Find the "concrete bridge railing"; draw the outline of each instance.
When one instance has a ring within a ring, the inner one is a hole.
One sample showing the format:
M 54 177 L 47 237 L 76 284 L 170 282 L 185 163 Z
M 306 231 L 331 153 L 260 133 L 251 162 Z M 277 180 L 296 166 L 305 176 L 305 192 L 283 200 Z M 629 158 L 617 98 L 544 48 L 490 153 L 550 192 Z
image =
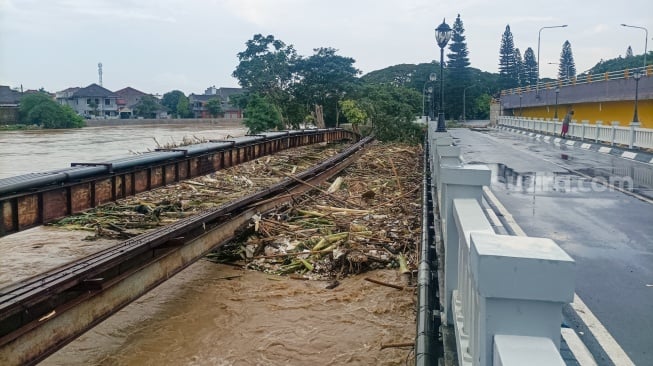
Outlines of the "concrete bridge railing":
M 565 365 L 559 352 L 563 304 L 573 301 L 575 268 L 575 261 L 551 239 L 501 235 L 495 233 L 481 205 L 483 186 L 490 185 L 490 169 L 484 165 L 465 164 L 461 158 L 459 147 L 451 146 L 452 140 L 448 133 L 438 133 L 429 125 L 429 139 L 432 179 L 438 204 L 443 244 L 437 255 L 444 258 L 444 276 L 440 299 L 442 311 L 441 322 L 454 327 L 459 365 Z
M 618 121 L 613 121 L 608 125 L 604 125 L 602 121 L 597 121 L 594 125 L 585 120 L 579 122 L 573 119 L 568 132 L 568 136 L 580 139 L 582 141 L 589 141 L 605 143 L 613 146 L 617 144 L 627 146 L 631 149 L 636 148 L 653 149 L 653 129 L 639 127 L 639 123 L 632 123 L 627 127 L 620 127 Z M 555 119 L 538 119 L 522 117 L 508 116 L 499 117 L 498 125 L 506 127 L 512 127 L 534 132 L 554 135 L 560 133 L 562 128 L 562 121 Z

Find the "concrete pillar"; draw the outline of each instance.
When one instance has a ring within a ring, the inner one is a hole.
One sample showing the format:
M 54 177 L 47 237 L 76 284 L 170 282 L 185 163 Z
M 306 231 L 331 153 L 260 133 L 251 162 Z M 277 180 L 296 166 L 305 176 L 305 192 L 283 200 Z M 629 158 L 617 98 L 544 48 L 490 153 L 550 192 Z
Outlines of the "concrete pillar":
M 491 365 L 493 358 L 493 338 L 500 334 L 549 338 L 558 350 L 560 345 L 560 327 L 562 319 L 562 305 L 573 301 L 575 274 L 575 261 L 551 239 L 497 235 L 481 233 L 471 233 L 470 270 L 476 296 L 476 316 L 472 321 L 471 338 L 473 365 Z
M 550 339 L 541 337 L 516 336 L 512 335 L 494 335 L 494 354 L 492 366 L 521 366 L 525 365 L 534 366 L 565 366 L 566 364 L 562 358 L 558 350 Z
M 600 131 L 602 127 L 602 124 L 603 122 L 599 120 L 598 119 L 595 123 L 596 125 L 595 138 L 595 142 L 599 142 L 600 135 Z
M 581 134 L 581 141 L 584 141 L 585 136 L 587 127 L 589 125 L 589 121 L 587 120 L 582 120 L 581 123 L 582 123 Z
M 611 138 L 610 142 L 611 146 L 613 146 L 615 145 L 616 133 L 616 127 L 619 126 L 619 121 L 612 121 L 611 124 L 611 129 L 612 127 L 611 134 Z
M 467 364 L 471 364 L 471 355 L 469 347 L 470 331 L 470 323 L 473 315 L 472 296 L 473 288 L 469 269 L 470 247 L 470 236 L 472 232 L 481 232 L 493 235 L 494 231 L 483 210 L 483 209 L 476 199 L 453 199 L 454 218 L 458 232 L 459 241 L 458 262 L 458 283 L 457 288 L 452 294 L 452 307 L 455 325 L 457 340 L 456 344 L 459 358 Z
M 464 165 L 460 167 L 452 167 L 442 166 L 440 170 L 441 187 L 441 203 L 440 208 L 441 222 L 445 252 L 445 293 L 440 295 L 446 317 L 441 320 L 446 324 L 453 324 L 453 318 L 451 302 L 452 292 L 457 288 L 458 267 L 458 253 L 459 237 L 455 222 L 453 210 L 453 199 L 469 198 L 481 201 L 483 186 L 490 184 L 490 169 L 485 165 Z
M 640 123 L 638 122 L 631 122 L 630 127 L 629 146 L 630 149 L 634 149 L 633 148 L 635 144 L 636 136 L 636 131 L 635 129 L 640 127 Z

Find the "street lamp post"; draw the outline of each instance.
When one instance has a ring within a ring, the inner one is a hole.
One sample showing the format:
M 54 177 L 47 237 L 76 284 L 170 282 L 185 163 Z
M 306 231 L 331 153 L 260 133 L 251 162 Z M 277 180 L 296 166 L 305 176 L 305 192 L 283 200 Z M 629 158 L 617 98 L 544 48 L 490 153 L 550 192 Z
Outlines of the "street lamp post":
M 550 26 L 541 27 L 538 33 L 538 42 L 537 63 L 537 73 L 536 92 L 536 96 L 539 96 L 539 92 L 540 68 L 540 49 L 541 33 L 543 29 L 558 28 L 563 28 L 568 26 L 565 24 L 566 25 Z
M 572 65 L 568 64 L 566 66 L 566 79 L 568 82 L 569 78 L 569 67 Z M 548 64 L 553 65 L 560 65 L 559 63 L 553 62 L 548 62 Z
M 443 89 L 444 91 L 443 78 L 443 62 L 444 48 L 447 44 L 450 39 L 452 34 L 452 30 L 449 25 L 447 25 L 443 17 L 443 21 L 435 30 L 435 35 L 437 43 L 440 48 L 440 100 L 438 116 L 438 122 L 436 132 L 446 132 L 446 127 L 445 123 L 443 107 L 444 103 L 444 96 Z
M 557 121 L 558 117 L 558 95 L 560 91 L 560 88 L 558 87 L 556 87 L 555 92 L 555 102 L 554 117 Z
M 423 107 L 422 116 L 426 116 L 425 113 L 425 97 L 426 85 L 428 82 L 432 82 L 436 80 L 436 75 L 435 73 L 431 73 L 429 76 L 428 80 L 426 80 L 423 86 Z M 426 120 L 428 123 L 428 117 L 427 115 Z
M 638 116 L 638 85 L 639 81 L 643 74 L 640 70 L 638 70 L 633 73 L 633 78 L 635 79 L 636 83 L 636 89 L 635 98 L 634 111 L 633 124 L 637 123 L 638 124 L 639 123 Z
M 641 29 L 645 31 L 645 39 L 644 58 L 644 66 L 646 69 L 647 64 L 646 63 L 647 50 L 648 32 L 647 28 L 639 26 L 636 26 L 624 24 L 622 22 L 621 26 L 626 27 Z
M 522 95 L 520 92 L 519 97 L 519 102 L 520 100 L 519 109 L 519 114 L 521 118 L 523 114 L 522 113 Z
M 429 86 L 427 90 L 428 102 L 429 107 L 427 113 L 427 122 L 429 118 L 432 120 L 433 120 L 433 99 L 434 94 L 433 91 L 433 87 Z

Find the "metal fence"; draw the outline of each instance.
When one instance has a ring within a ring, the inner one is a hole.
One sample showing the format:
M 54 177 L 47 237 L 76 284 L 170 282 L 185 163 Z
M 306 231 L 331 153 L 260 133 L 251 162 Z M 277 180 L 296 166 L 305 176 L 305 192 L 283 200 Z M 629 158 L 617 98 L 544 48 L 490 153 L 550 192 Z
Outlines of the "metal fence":
M 627 146 L 631 149 L 637 148 L 644 149 L 653 149 L 653 129 L 643 128 L 633 125 L 626 127 L 620 127 L 618 121 L 613 121 L 609 124 L 604 125 L 602 121 L 598 121 L 594 124 L 590 124 L 587 120 L 578 121 L 572 120 L 569 127 L 568 136 L 583 141 L 602 143 L 608 144 L 612 146 L 617 145 L 622 145 Z M 534 132 L 554 135 L 559 134 L 562 128 L 562 122 L 554 119 L 539 119 L 522 117 L 506 116 L 501 116 L 498 121 L 498 125 L 516 128 Z

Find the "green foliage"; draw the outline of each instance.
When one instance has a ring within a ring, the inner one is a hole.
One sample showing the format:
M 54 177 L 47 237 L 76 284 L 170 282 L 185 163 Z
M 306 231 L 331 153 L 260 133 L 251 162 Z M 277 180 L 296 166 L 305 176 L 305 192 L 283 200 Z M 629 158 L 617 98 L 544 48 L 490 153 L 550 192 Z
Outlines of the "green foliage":
M 355 59 L 336 55 L 337 50 L 332 48 L 316 48 L 312 56 L 305 58 L 298 58 L 295 64 L 294 70 L 299 81 L 293 88 L 293 96 L 302 104 L 310 106 L 317 105 L 323 105 L 325 123 L 328 127 L 336 124 L 337 118 L 337 104 L 341 97 L 351 90 L 360 71 L 353 66 Z
M 339 101 L 340 108 L 347 121 L 353 125 L 357 126 L 364 123 L 367 119 L 367 115 L 363 109 L 359 107 L 357 102 L 353 100 L 347 100 Z
M 564 44 L 561 52 L 559 66 L 558 75 L 558 79 L 569 79 L 573 78 L 576 74 L 576 69 L 570 42 L 567 40 Z
M 88 104 L 88 105 L 92 110 L 92 115 L 97 116 L 99 115 L 99 107 L 98 102 L 97 102 L 93 99 L 92 98 Z
M 158 101 L 155 97 L 148 95 L 144 95 L 134 107 L 134 115 L 145 118 L 155 118 L 158 110 L 160 110 L 161 106 Z
M 256 94 L 250 94 L 247 106 L 245 110 L 245 118 L 244 123 L 248 128 L 248 133 L 254 134 L 265 131 L 283 128 L 283 125 L 281 119 L 281 115 L 277 107 L 266 97 Z
M 515 87 L 518 85 L 518 72 L 516 62 L 514 41 L 509 25 L 507 25 L 501 39 L 499 67 L 499 84 L 501 89 L 507 89 Z
M 524 55 L 523 63 L 522 68 L 522 73 L 520 79 L 522 82 L 522 86 L 531 85 L 536 85 L 537 81 L 537 62 L 535 54 L 531 47 L 528 47 Z
M 192 110 L 191 112 L 189 100 L 187 97 L 183 96 L 184 97 L 180 97 L 176 106 L 176 110 L 178 118 L 189 118 L 193 117 Z
M 85 123 L 84 119 L 78 115 L 69 106 L 62 106 L 58 104 L 47 95 L 42 93 L 38 93 L 25 96 L 21 100 L 19 112 L 20 123 L 36 125 L 49 129 L 66 128 L 74 128 L 83 127 Z
M 634 68 L 640 68 L 644 66 L 644 54 L 631 57 L 624 58 L 620 56 L 616 58 L 607 60 L 601 60 L 594 66 L 588 71 L 593 74 L 617 71 Z M 647 65 L 653 64 L 653 51 L 649 51 L 646 59 Z
M 398 141 L 410 143 L 420 143 L 423 136 L 422 126 L 414 123 L 415 119 L 421 112 L 422 106 L 421 93 L 408 88 L 386 84 L 366 84 L 359 90 L 360 96 L 358 103 L 369 117 L 372 123 L 374 133 L 377 138 L 382 141 Z
M 178 107 L 180 100 L 186 98 L 185 94 L 179 90 L 174 90 L 164 94 L 161 101 L 161 104 L 169 109 L 172 115 L 176 117 L 180 117 L 177 107 Z
M 208 100 L 206 106 L 209 113 L 212 117 L 217 117 L 223 113 L 222 107 L 220 98 L 215 97 L 217 98 L 212 98 Z

